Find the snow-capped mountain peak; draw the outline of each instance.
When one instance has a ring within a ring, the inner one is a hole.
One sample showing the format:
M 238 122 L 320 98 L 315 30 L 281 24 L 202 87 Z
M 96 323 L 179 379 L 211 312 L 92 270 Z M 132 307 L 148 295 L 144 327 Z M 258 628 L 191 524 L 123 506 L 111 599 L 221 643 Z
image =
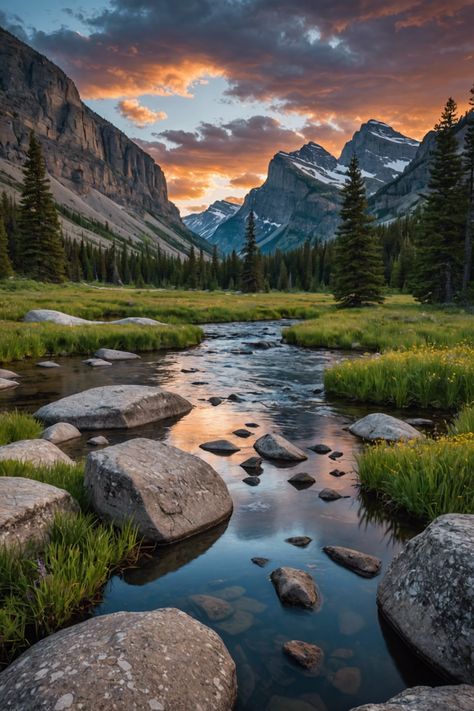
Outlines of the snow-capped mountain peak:
M 184 217 L 183 221 L 189 229 L 198 234 L 205 239 L 209 239 L 220 225 L 235 214 L 241 206 L 224 200 L 218 200 L 213 203 L 204 211 L 197 213 L 192 213 Z

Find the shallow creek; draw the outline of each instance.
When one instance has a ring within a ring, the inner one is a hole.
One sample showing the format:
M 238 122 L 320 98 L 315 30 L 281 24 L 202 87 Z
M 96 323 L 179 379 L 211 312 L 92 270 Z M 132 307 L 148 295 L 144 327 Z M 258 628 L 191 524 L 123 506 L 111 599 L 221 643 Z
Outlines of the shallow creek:
M 11 365 L 22 377 L 20 388 L 0 393 L 0 411 L 15 407 L 33 412 L 41 405 L 90 387 L 115 383 L 158 384 L 182 395 L 196 405 L 190 414 L 176 421 L 154 424 L 132 430 L 103 432 L 112 444 L 137 436 L 156 438 L 193 453 L 208 461 L 226 481 L 234 502 L 234 512 L 228 524 L 158 552 L 133 569 L 110 579 L 97 615 L 123 610 L 148 610 L 172 605 L 181 608 L 215 629 L 222 636 L 237 664 L 239 684 L 238 709 L 278 711 L 344 711 L 363 703 L 383 701 L 410 685 L 443 683 L 404 646 L 378 616 L 376 602 L 377 579 L 366 580 L 332 562 L 320 549 L 327 544 L 348 546 L 381 557 L 384 570 L 406 540 L 418 532 L 414 526 L 383 512 L 379 507 L 360 498 L 354 467 L 359 444 L 344 428 L 354 419 L 376 409 L 331 402 L 320 392 L 324 368 L 343 357 L 339 352 L 295 348 L 280 343 L 282 321 L 205 326 L 206 337 L 201 345 L 188 351 L 147 354 L 139 361 L 115 363 L 110 367 L 92 369 L 82 363 L 82 358 L 57 358 L 61 368 L 46 370 L 27 362 Z M 251 487 L 241 481 L 247 474 L 238 464 L 255 453 L 252 444 L 258 436 L 273 430 L 302 448 L 321 442 L 344 453 L 337 462 L 308 450 L 309 460 L 288 468 L 264 461 L 260 486 Z M 317 613 L 282 607 L 269 580 L 269 573 L 278 566 L 300 567 L 313 575 L 321 591 L 324 603 Z M 312 642 L 323 648 L 326 658 L 321 676 L 315 677 L 292 663 L 281 651 L 281 644 L 290 638 Z M 236 609 L 232 617 L 213 624 L 188 599 L 196 593 L 226 598 Z M 202 451 L 199 443 L 226 437 L 243 449 L 229 458 Z M 309 472 L 317 481 L 312 487 L 298 491 L 286 480 L 297 472 Z M 63 448 L 73 458 L 86 455 L 88 434 Z M 318 492 L 328 486 L 349 497 L 326 503 L 318 498 Z M 260 424 L 246 440 L 231 433 L 251 421 Z M 242 402 L 225 401 L 215 408 L 207 400 L 210 396 L 226 397 L 233 392 L 242 397 Z M 297 548 L 284 540 L 300 534 L 313 538 L 307 548 Z M 271 559 L 264 569 L 250 561 L 255 555 Z M 249 345 L 263 340 L 273 345 L 267 350 Z M 337 467 L 347 474 L 337 479 L 328 473 Z

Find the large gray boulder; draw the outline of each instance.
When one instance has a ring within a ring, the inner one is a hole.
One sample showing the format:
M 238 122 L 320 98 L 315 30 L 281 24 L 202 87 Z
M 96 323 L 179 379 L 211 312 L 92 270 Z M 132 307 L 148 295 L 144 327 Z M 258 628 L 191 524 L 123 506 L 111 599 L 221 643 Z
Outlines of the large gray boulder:
M 84 482 L 93 506 L 98 513 L 120 526 L 130 519 L 138 526 L 141 535 L 148 540 L 160 543 L 167 543 L 186 538 L 211 527 L 228 518 L 232 511 L 232 501 L 224 482 L 216 471 L 207 463 L 195 456 L 168 445 L 152 440 L 137 438 L 89 454 L 86 461 Z
M 454 686 L 448 686 L 434 687 L 420 686 L 407 689 L 384 703 L 376 704 L 368 704 L 353 708 L 349 711 L 472 711 L 474 707 L 474 687 L 466 684 Z
M 59 422 L 45 429 L 41 434 L 41 438 L 54 444 L 58 444 L 73 439 L 81 437 L 81 432 L 74 426 L 68 423 L 63 422 Z
M 441 673 L 461 682 L 474 683 L 474 515 L 449 514 L 437 518 L 421 534 L 410 540 L 390 566 L 378 587 L 377 600 L 382 613 L 404 640 L 421 656 Z
M 23 319 L 26 322 L 36 322 L 40 323 L 47 322 L 65 326 L 103 325 L 123 325 L 132 324 L 146 326 L 162 326 L 167 325 L 153 319 L 144 317 L 129 317 L 117 320 L 110 321 L 90 320 L 70 315 L 59 311 L 48 309 L 35 309 L 27 312 Z
M 237 691 L 235 665 L 220 637 L 215 632 L 183 612 L 172 607 L 148 612 L 122 612 L 93 618 L 52 635 L 35 644 L 0 674 L 0 691 L 1 707 L 10 711 L 65 711 L 113 711 L 187 711 L 194 709 L 204 711 L 232 711 Z
M 17 547 L 22 549 L 31 544 L 36 548 L 41 546 L 45 543 L 55 516 L 59 513 L 78 512 L 79 506 L 68 492 L 51 485 L 21 477 L 0 477 L 0 546 Z M 0 708 L 4 707 L 0 702 Z
M 29 440 L 20 440 L 0 447 L 0 461 L 15 460 L 13 461 L 27 462 L 37 466 L 52 466 L 59 463 L 73 464 L 73 461 L 54 444 L 44 439 L 33 439 Z
M 357 421 L 349 427 L 349 431 L 353 434 L 367 441 L 383 440 L 388 441 L 405 441 L 424 437 L 424 435 L 406 422 L 389 415 L 382 413 L 372 413 Z
M 303 461 L 307 459 L 307 455 L 303 451 L 281 436 L 277 434 L 266 434 L 258 439 L 253 446 L 259 454 L 264 458 L 271 459 L 289 461 Z
M 67 422 L 83 430 L 130 428 L 167 418 L 187 414 L 192 408 L 192 404 L 180 396 L 157 387 L 137 385 L 110 385 L 90 389 L 64 398 L 40 408 L 34 415 L 48 425 L 58 422 Z

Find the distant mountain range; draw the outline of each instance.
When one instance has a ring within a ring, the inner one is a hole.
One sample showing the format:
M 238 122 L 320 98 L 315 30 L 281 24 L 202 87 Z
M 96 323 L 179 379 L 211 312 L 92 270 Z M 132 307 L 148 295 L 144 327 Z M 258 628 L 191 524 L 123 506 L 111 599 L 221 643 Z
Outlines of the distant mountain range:
M 217 246 L 224 253 L 241 250 L 247 217 L 251 209 L 255 212 L 258 243 L 263 252 L 271 252 L 278 248 L 284 250 L 298 246 L 307 239 L 324 241 L 333 237 L 339 220 L 340 191 L 345 182 L 347 170 L 352 156 L 356 155 L 366 183 L 368 194 L 372 194 L 401 175 L 414 158 L 419 147 L 419 142 L 400 133 L 381 121 L 370 120 L 361 127 L 344 147 L 338 159 L 316 143 L 310 142 L 297 151 L 287 152 L 279 151 L 270 162 L 267 179 L 261 187 L 252 189 L 245 198 L 243 204 L 234 214 L 222 219 L 213 232 L 210 222 L 203 218 L 207 211 L 197 216 L 190 215 L 184 220 L 188 226 Z
M 238 210 L 240 206 L 234 203 L 229 202 L 225 200 L 218 200 L 213 203 L 204 211 L 197 213 L 193 213 L 183 217 L 183 221 L 188 228 L 202 237 L 209 240 L 220 225 L 235 214 Z
M 168 199 L 165 176 L 153 159 L 118 129 L 96 114 L 83 103 L 73 82 L 55 64 L 0 27 L 0 188 L 17 199 L 21 178 L 21 166 L 24 162 L 31 130 L 35 131 L 41 143 L 54 195 L 62 213 L 61 220 L 64 233 L 73 238 L 85 238 L 97 244 L 107 244 L 102 227 L 106 221 L 109 232 L 121 240 L 139 245 L 145 241 L 160 247 L 166 252 L 183 256 L 189 253 L 191 243 L 208 251 L 210 244 L 184 226 L 177 209 Z

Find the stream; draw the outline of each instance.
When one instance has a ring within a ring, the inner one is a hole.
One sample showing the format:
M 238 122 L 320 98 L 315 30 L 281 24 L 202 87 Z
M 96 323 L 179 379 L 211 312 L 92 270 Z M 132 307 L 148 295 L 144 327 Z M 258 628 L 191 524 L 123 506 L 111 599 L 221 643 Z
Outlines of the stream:
M 96 386 L 118 383 L 160 385 L 189 399 L 196 407 L 182 418 L 128 430 L 101 431 L 112 444 L 140 435 L 166 442 L 206 459 L 223 476 L 235 504 L 229 522 L 198 536 L 147 555 L 139 565 L 111 578 L 95 614 L 102 615 L 122 610 L 139 611 L 171 606 L 184 610 L 215 629 L 223 639 L 237 665 L 239 690 L 237 709 L 273 711 L 345 711 L 360 704 L 384 701 L 408 686 L 441 684 L 442 680 L 419 661 L 378 615 L 376 601 L 377 578 L 366 580 L 332 562 L 321 550 L 324 545 L 348 546 L 380 557 L 384 570 L 406 540 L 421 530 L 360 495 L 354 468 L 360 444 L 345 428 L 355 419 L 378 409 L 327 400 L 322 389 L 324 368 L 346 356 L 336 351 L 303 349 L 281 343 L 281 328 L 291 322 L 228 323 L 206 326 L 203 344 L 187 351 L 144 354 L 140 361 L 117 362 L 106 368 L 90 368 L 82 363 L 83 357 L 56 358 L 61 368 L 46 370 L 26 361 L 9 366 L 21 375 L 20 387 L 0 393 L 0 410 L 16 408 L 30 412 L 58 398 Z M 308 452 L 308 460 L 288 467 L 264 461 L 260 485 L 252 487 L 241 481 L 247 474 L 238 464 L 254 454 L 253 442 L 266 432 L 277 432 Z M 279 566 L 297 567 L 312 573 L 324 599 L 319 612 L 282 607 L 268 575 Z M 324 666 L 320 676 L 313 676 L 284 655 L 281 646 L 290 638 L 315 643 L 324 650 Z M 230 618 L 212 623 L 193 604 L 189 596 L 203 594 L 225 598 L 236 610 Z M 222 438 L 230 439 L 242 449 L 231 456 L 219 456 L 199 449 L 199 443 Z M 89 452 L 88 434 L 61 447 L 75 459 Z M 317 481 L 312 487 L 297 491 L 287 480 L 296 472 L 309 472 Z M 344 453 L 337 461 L 305 449 L 320 442 Z M 328 486 L 348 497 L 327 503 L 318 498 L 318 492 Z M 305 535 L 313 539 L 305 549 L 286 543 L 288 537 Z M 251 422 L 259 424 L 245 440 L 231 433 Z M 212 396 L 226 398 L 234 392 L 242 402 L 225 400 L 215 408 L 207 400 Z M 255 556 L 271 559 L 263 569 L 250 561 Z M 337 478 L 329 473 L 337 468 L 347 473 Z

